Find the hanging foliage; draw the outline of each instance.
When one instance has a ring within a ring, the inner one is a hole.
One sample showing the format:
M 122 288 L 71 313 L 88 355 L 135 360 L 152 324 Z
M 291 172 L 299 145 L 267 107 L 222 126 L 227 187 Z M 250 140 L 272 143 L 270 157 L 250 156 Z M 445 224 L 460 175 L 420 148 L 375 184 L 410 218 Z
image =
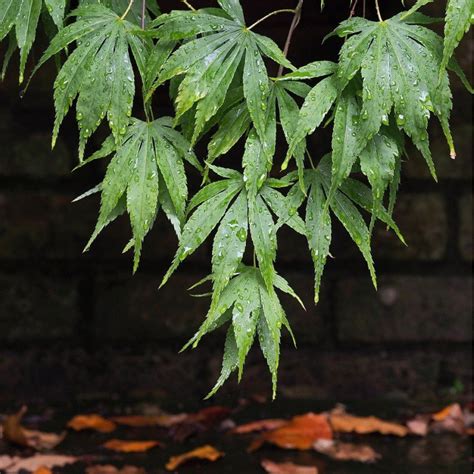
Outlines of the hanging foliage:
M 218 0 L 212 8 L 195 9 L 188 0 L 181 0 L 181 9 L 162 14 L 155 0 L 80 0 L 75 10 L 64 0 L 0 0 L 0 40 L 7 39 L 3 73 L 17 48 L 20 52 L 20 83 L 40 24 L 45 24 L 50 43 L 33 72 L 54 56 L 59 66 L 53 90 L 56 115 L 52 142 L 54 146 L 61 124 L 75 102 L 79 136 L 79 166 L 101 159 L 110 160 L 102 183 L 77 198 L 101 193 L 99 218 L 86 250 L 100 232 L 122 213 L 130 217 L 131 238 L 124 250 L 134 248 L 134 272 L 139 265 L 143 241 L 154 225 L 158 211 L 163 210 L 179 238 L 178 250 L 161 284 L 166 284 L 181 263 L 209 238 L 213 238 L 210 275 L 197 284 L 211 283 L 210 309 L 199 329 L 185 347 L 195 347 L 205 335 L 222 326 L 228 327 L 221 375 L 210 394 L 214 394 L 235 370 L 241 379 L 245 358 L 257 339 L 271 373 L 275 395 L 282 326 L 293 334 L 278 295 L 283 292 L 300 299 L 276 269 L 279 231 L 284 225 L 306 238 L 315 269 L 315 299 L 317 303 L 323 272 L 331 252 L 332 224 L 339 220 L 362 254 L 375 287 L 376 273 L 371 251 L 372 229 L 378 219 L 405 241 L 392 217 L 407 138 L 413 142 L 436 180 L 436 172 L 430 151 L 428 127 L 432 114 L 440 122 L 452 159 L 456 156 L 449 124 L 452 102 L 448 72 L 454 72 L 471 89 L 453 54 L 474 18 L 474 0 L 447 0 L 443 38 L 430 27 L 441 19 L 430 18 L 419 11 L 430 0 L 418 0 L 411 8 L 383 20 L 378 0 L 374 0 L 376 18 L 355 17 L 357 0 L 352 5 L 350 18 L 342 22 L 326 39 L 343 38 L 337 63 L 317 60 L 297 68 L 286 58 L 292 37 L 303 11 L 303 0 L 293 9 L 276 10 L 249 26 L 239 0 Z M 284 52 L 272 39 L 257 33 L 260 24 L 279 12 L 294 14 Z M 311 158 L 305 140 L 323 126 L 332 126 L 331 153 Z M 174 107 L 174 117 L 157 117 L 154 96 L 158 88 L 168 88 Z M 100 149 L 84 160 L 87 141 L 104 121 L 112 131 Z M 192 196 L 188 196 L 188 173 L 202 174 L 202 187 Z M 244 144 L 240 163 L 226 161 L 226 154 L 239 143 Z M 197 157 L 192 150 L 199 141 L 207 144 L 207 156 Z M 287 143 L 286 153 L 280 157 L 276 144 L 278 135 Z

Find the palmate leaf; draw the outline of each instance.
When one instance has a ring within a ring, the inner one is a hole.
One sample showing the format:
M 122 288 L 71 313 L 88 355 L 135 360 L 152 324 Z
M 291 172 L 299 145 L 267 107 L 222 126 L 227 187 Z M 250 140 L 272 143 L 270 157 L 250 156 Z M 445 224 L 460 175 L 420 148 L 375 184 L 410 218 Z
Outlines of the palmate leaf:
M 16 47 L 20 48 L 20 59 L 19 82 L 23 82 L 26 63 L 32 46 L 35 40 L 39 20 L 43 5 L 43 0 L 0 0 L 0 41 L 11 31 L 15 30 L 15 43 L 11 39 L 4 68 L 5 69 L 9 59 Z M 66 0 L 44 0 L 44 5 L 54 23 L 59 30 L 62 27 L 66 3 Z
M 443 56 L 441 64 L 441 69 L 445 69 L 455 49 L 463 37 L 469 29 L 474 17 L 474 2 L 471 0 L 448 0 L 446 14 L 444 32 L 444 45 Z
M 424 27 L 413 23 L 419 17 L 408 12 L 394 17 L 383 22 L 372 22 L 358 18 L 348 20 L 335 31 L 343 37 L 350 35 L 341 50 L 338 71 L 336 75 L 340 89 L 344 89 L 358 71 L 362 72 L 363 84 L 362 92 L 363 100 L 358 134 L 366 142 L 374 136 L 383 124 L 388 124 L 390 113 L 393 107 L 397 126 L 409 135 L 425 159 L 433 176 L 436 177 L 429 147 L 427 128 L 430 112 L 434 112 L 439 118 L 444 130 L 453 156 L 454 152 L 448 123 L 451 106 L 451 95 L 449 89 L 449 83 L 444 73 L 440 83 L 438 75 L 441 62 L 441 58 L 433 45 L 436 35 Z
M 113 140 L 109 139 L 104 142 L 103 151 L 93 158 L 103 157 L 115 152 L 107 170 L 104 180 L 101 185 L 101 207 L 96 227 L 86 247 L 86 251 L 102 230 L 118 215 L 118 208 L 122 214 L 125 209 L 120 204 L 125 197 L 126 209 L 130 216 L 133 235 L 133 245 L 135 249 L 134 272 L 138 268 L 143 240 L 153 225 L 160 203 L 172 224 L 176 227 L 184 221 L 185 206 L 187 198 L 187 185 L 183 162 L 186 157 L 167 136 L 170 124 L 169 119 L 163 118 L 149 123 L 134 119 L 119 146 L 110 147 Z
M 148 33 L 163 41 L 178 40 L 190 40 L 175 51 L 163 67 L 155 86 L 178 75 L 184 75 L 176 99 L 178 116 L 188 110 L 197 102 L 201 101 L 195 119 L 194 142 L 207 121 L 214 115 L 221 106 L 232 81 L 243 60 L 242 82 L 244 95 L 248 111 L 260 139 L 265 143 L 265 134 L 267 118 L 267 100 L 270 92 L 269 77 L 262 57 L 266 56 L 290 69 L 294 69 L 278 47 L 272 40 L 257 34 L 245 27 L 239 1 L 227 1 L 220 4 L 233 18 L 229 19 L 204 11 L 184 12 L 180 11 L 161 16 L 153 24 L 159 28 Z M 195 39 L 200 33 L 206 36 Z
M 106 115 L 115 140 L 118 144 L 126 133 L 131 114 L 135 90 L 134 73 L 130 59 L 129 48 L 134 45 L 131 49 L 138 63 L 143 62 L 135 54 L 137 40 L 143 50 L 148 48 L 147 43 L 133 35 L 133 24 L 121 19 L 115 12 L 101 5 L 87 5 L 75 10 L 76 21 L 62 29 L 51 42 L 41 59 L 36 69 L 54 55 L 73 42 L 77 42 L 78 46 L 69 56 L 59 72 L 54 85 L 54 97 L 56 116 L 53 132 L 53 146 L 56 140 L 59 128 L 73 101 L 78 96 L 76 109 L 80 132 L 79 157 L 82 159 L 86 142 Z
M 221 375 L 208 396 L 214 395 L 234 371 L 238 369 L 240 381 L 245 360 L 257 333 L 259 343 L 272 375 L 273 395 L 276 394 L 277 373 L 279 360 L 279 350 L 282 324 L 291 332 L 288 322 L 275 290 L 276 287 L 300 300 L 283 277 L 276 275 L 275 286 L 267 287 L 258 268 L 240 265 L 236 274 L 230 281 L 219 297 L 218 304 L 212 305 L 203 324 L 185 347 L 191 346 L 196 347 L 203 336 L 230 321 L 227 333 Z

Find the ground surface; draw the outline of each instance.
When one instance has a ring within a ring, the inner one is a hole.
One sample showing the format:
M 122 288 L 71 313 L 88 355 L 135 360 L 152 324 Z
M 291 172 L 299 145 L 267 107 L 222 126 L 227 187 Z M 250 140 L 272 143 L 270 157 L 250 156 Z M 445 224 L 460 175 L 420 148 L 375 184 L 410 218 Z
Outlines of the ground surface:
M 148 474 L 159 474 L 167 472 L 164 467 L 170 456 L 184 452 L 204 444 L 211 444 L 225 453 L 224 457 L 213 464 L 205 462 L 193 462 L 178 469 L 178 473 L 241 474 L 264 473 L 259 461 L 266 458 L 276 461 L 289 461 L 300 464 L 317 466 L 320 474 L 363 474 L 376 473 L 399 474 L 462 474 L 471 472 L 471 442 L 469 438 L 453 434 L 433 434 L 423 438 L 413 437 L 399 438 L 378 435 L 360 436 L 345 436 L 346 441 L 361 442 L 371 445 L 383 458 L 375 464 L 366 465 L 352 462 L 347 463 L 330 460 L 324 456 L 312 451 L 283 450 L 267 446 L 252 454 L 245 452 L 254 435 L 231 435 L 217 429 L 198 434 L 182 443 L 171 441 L 164 430 L 156 428 L 120 428 L 110 435 L 91 432 L 70 433 L 56 451 L 58 453 L 82 457 L 83 461 L 69 467 L 53 470 L 59 473 L 84 473 L 88 466 L 96 464 L 110 464 L 120 467 L 127 465 L 143 467 Z M 94 412 L 110 415 L 152 412 L 156 406 L 150 402 L 132 405 L 108 401 L 80 406 L 60 407 L 31 406 L 25 422 L 46 431 L 60 432 L 73 414 Z M 334 403 L 285 401 L 281 399 L 273 403 L 250 403 L 232 414 L 231 418 L 238 424 L 263 418 L 286 417 L 311 411 L 319 412 L 330 408 Z M 389 419 L 407 419 L 416 413 L 430 411 L 432 407 L 417 407 L 358 402 L 346 404 L 349 411 L 362 415 L 374 415 Z M 101 444 L 112 437 L 127 439 L 158 439 L 166 443 L 166 447 L 156 448 L 144 454 L 114 454 L 102 448 Z M 0 454 L 27 456 L 32 453 L 25 449 L 13 447 L 0 440 Z M 197 407 L 184 407 L 172 402 L 167 408 L 171 411 L 181 411 L 185 408 L 192 410 Z M 13 411 L 18 407 L 1 407 L 0 412 Z

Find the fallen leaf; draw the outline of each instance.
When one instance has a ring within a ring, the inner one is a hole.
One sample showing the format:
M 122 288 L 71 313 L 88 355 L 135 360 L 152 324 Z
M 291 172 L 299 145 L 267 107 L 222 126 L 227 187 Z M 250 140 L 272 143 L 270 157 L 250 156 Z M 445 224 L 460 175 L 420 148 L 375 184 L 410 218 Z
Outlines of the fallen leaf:
M 306 450 L 310 449 L 315 441 L 319 439 L 332 439 L 332 431 L 325 414 L 308 413 L 307 414 L 296 416 L 278 428 L 261 434 L 249 447 L 250 452 L 260 448 L 263 443 L 267 442 L 286 449 L 295 449 Z
M 430 415 L 418 415 L 406 423 L 410 433 L 415 435 L 422 436 L 426 436 L 428 432 L 430 419 Z
M 223 456 L 224 454 L 212 446 L 208 445 L 204 445 L 193 450 L 180 455 L 171 457 L 166 465 L 166 469 L 169 471 L 173 471 L 182 464 L 194 459 L 201 459 L 210 461 L 214 462 Z
M 142 415 L 124 416 L 114 417 L 110 419 L 117 424 L 133 427 L 148 427 L 155 426 L 164 427 L 168 428 L 184 421 L 188 416 L 187 414 L 184 413 L 172 415 L 173 414 L 152 415 L 146 416 Z
M 146 472 L 143 468 L 139 468 L 134 466 L 125 466 L 120 469 L 112 465 L 94 465 L 86 468 L 86 474 L 146 474 Z
M 94 430 L 103 433 L 110 433 L 116 429 L 116 425 L 111 421 L 99 415 L 95 414 L 90 414 L 86 415 L 78 415 L 74 417 L 68 422 L 67 426 L 72 429 L 76 431 L 89 430 Z
M 195 413 L 188 414 L 184 419 L 171 427 L 170 434 L 175 441 L 181 442 L 196 433 L 206 431 L 213 427 L 229 416 L 231 410 L 228 408 L 220 406 L 214 406 L 205 408 Z
M 345 433 L 354 432 L 359 434 L 378 433 L 386 435 L 393 435 L 401 437 L 406 436 L 408 430 L 405 426 L 395 423 L 385 421 L 373 416 L 365 417 L 360 417 L 347 414 L 342 408 L 337 408 L 329 413 L 329 420 L 333 430 L 336 432 L 341 432 Z
M 43 466 L 41 466 L 41 467 L 35 470 L 34 473 L 35 474 L 53 474 L 51 470 L 50 469 Z
M 267 459 L 261 460 L 261 466 L 265 469 L 268 474 L 318 474 L 318 469 L 314 466 L 303 466 L 294 464 L 290 462 L 282 463 L 276 463 Z
M 444 432 L 442 431 L 454 432 L 460 434 L 464 434 L 466 431 L 465 416 L 460 405 L 456 403 L 448 406 L 444 408 L 440 411 L 432 415 L 433 424 L 430 427 L 430 431 L 437 432 Z
M 60 467 L 77 462 L 77 458 L 71 456 L 57 455 L 49 455 L 37 454 L 31 457 L 25 458 L 5 456 L 0 456 L 0 472 L 17 473 L 23 470 L 33 472 L 41 468 L 47 469 L 51 469 L 55 467 Z
M 26 447 L 29 447 L 39 451 L 52 449 L 62 442 L 66 436 L 65 432 L 61 434 L 50 433 L 46 433 L 39 431 L 26 429 L 21 424 L 22 419 L 28 408 L 24 406 L 16 414 L 7 416 L 3 423 L 3 437 L 11 443 Z
M 106 448 L 114 451 L 127 453 L 136 452 L 145 452 L 155 447 L 163 445 L 160 441 L 150 440 L 145 441 L 137 440 L 126 440 L 112 439 L 101 445 Z
M 447 419 L 447 418 L 458 417 L 462 417 L 462 410 L 459 404 L 455 403 L 447 406 L 441 410 L 437 412 L 432 415 L 432 419 L 436 421 L 443 421 Z
M 239 425 L 232 430 L 232 433 L 241 434 L 246 434 L 251 432 L 260 431 L 264 431 L 273 430 L 282 426 L 288 423 L 288 421 L 284 419 L 265 419 L 251 422 L 245 424 Z
M 381 457 L 374 449 L 367 445 L 346 443 L 330 440 L 317 440 L 313 445 L 313 449 L 318 452 L 326 455 L 336 460 L 343 461 L 356 461 L 366 463 L 373 463 Z

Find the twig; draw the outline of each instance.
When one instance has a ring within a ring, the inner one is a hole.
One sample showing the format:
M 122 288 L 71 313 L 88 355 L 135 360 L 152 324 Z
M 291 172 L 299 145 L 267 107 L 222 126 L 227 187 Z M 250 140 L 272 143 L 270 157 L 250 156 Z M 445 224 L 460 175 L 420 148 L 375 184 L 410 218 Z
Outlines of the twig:
M 142 4 L 141 19 L 141 28 L 144 29 L 145 25 L 146 6 L 146 0 L 142 0 Z
M 276 10 L 266 15 L 257 21 L 246 29 L 251 30 L 256 26 L 270 17 L 280 13 L 295 13 L 295 9 L 279 9 L 281 10 Z
M 363 4 L 362 15 L 364 19 L 366 16 L 366 0 L 363 0 Z
M 119 18 L 123 21 L 128 14 L 129 13 L 132 6 L 134 2 L 134 0 L 130 0 L 130 1 L 125 11 L 121 17 Z
M 188 0 L 181 0 L 182 3 L 187 6 L 190 10 L 195 11 L 197 10 L 190 4 Z
M 350 13 L 349 19 L 350 18 L 352 18 L 354 16 L 355 12 L 358 2 L 358 0 L 354 0 L 352 6 Z
M 288 33 L 283 52 L 285 57 L 287 57 L 293 36 L 294 33 L 301 19 L 301 14 L 304 0 L 299 0 L 298 4 L 294 11 L 294 15 Z M 277 77 L 281 77 L 284 68 L 281 64 L 278 71 Z
M 379 0 L 375 0 L 375 5 L 378 18 L 380 22 L 383 22 L 383 19 L 381 15 L 379 4 Z

